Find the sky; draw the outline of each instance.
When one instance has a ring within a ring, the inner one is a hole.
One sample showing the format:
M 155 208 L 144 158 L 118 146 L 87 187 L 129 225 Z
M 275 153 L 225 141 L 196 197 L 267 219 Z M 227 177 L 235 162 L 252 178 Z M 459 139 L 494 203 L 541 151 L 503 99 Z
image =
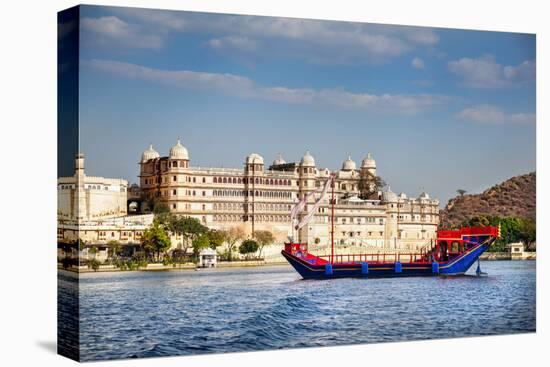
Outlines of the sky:
M 530 34 L 463 30 L 267 17 L 108 7 L 82 6 L 80 16 L 80 69 L 79 101 L 80 149 L 86 156 L 86 174 L 107 177 L 119 177 L 138 183 L 140 154 L 151 144 L 164 157 L 179 137 L 189 152 L 192 166 L 242 167 L 245 157 L 252 152 L 262 155 L 268 165 L 281 152 L 286 161 L 298 161 L 308 149 L 320 168 L 339 169 L 349 154 L 359 164 L 369 151 L 376 158 L 378 174 L 391 186 L 392 191 L 414 196 L 425 190 L 445 204 L 460 188 L 474 194 L 513 176 L 535 171 L 536 97 L 536 37 Z

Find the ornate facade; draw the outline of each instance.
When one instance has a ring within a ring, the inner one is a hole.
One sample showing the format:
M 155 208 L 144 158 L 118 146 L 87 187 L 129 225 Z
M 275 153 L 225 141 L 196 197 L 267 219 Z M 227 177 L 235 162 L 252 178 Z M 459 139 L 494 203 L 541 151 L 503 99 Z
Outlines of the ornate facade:
M 439 219 L 439 201 L 424 193 L 417 198 L 409 198 L 404 194 L 397 195 L 390 190 L 379 192 L 367 200 L 360 199 L 363 188 L 372 186 L 372 177 L 376 177 L 376 162 L 369 153 L 358 168 L 350 156 L 344 161 L 340 170 L 333 172 L 326 168 L 318 168 L 313 156 L 308 152 L 297 162 L 287 163 L 280 154 L 268 167 L 260 155 L 253 153 L 246 158 L 242 169 L 192 167 L 187 149 L 179 141 L 170 150 L 168 156 L 161 157 L 151 146 L 143 152 L 140 162 L 140 186 L 143 199 L 150 202 L 160 201 L 167 204 L 172 212 L 194 217 L 210 228 L 221 229 L 238 226 L 243 228 L 250 237 L 255 230 L 270 230 L 281 241 L 288 236 L 295 236 L 301 241 L 324 243 L 330 242 L 331 224 L 330 194 L 326 197 L 312 221 L 297 234 L 293 233 L 290 215 L 291 208 L 302 198 L 321 187 L 331 175 L 335 173 L 335 243 L 342 244 L 386 248 L 417 249 L 426 245 L 435 237 Z M 314 194 L 306 205 L 306 213 L 317 199 Z

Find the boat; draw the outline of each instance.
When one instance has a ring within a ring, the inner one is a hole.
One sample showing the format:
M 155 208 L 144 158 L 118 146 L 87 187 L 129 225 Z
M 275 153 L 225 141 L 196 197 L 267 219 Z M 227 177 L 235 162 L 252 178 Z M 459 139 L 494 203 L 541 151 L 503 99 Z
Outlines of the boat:
M 377 278 L 423 276 L 451 276 L 464 275 L 473 264 L 477 262 L 478 266 L 476 273 L 479 276 L 484 275 L 479 266 L 479 258 L 497 239 L 500 235 L 500 226 L 468 227 L 463 227 L 457 230 L 438 230 L 436 238 L 418 252 L 410 253 L 387 253 L 339 254 L 335 253 L 334 240 L 334 175 L 321 194 L 321 198 L 315 203 L 314 207 L 310 212 L 294 229 L 298 230 L 309 221 L 330 186 L 332 187 L 331 244 L 331 254 L 318 256 L 308 251 L 308 244 L 291 241 L 285 243 L 282 254 L 294 269 L 305 279 L 327 279 L 351 277 L 364 278 Z M 304 208 L 308 198 L 303 198 L 293 209 L 291 217 L 296 218 L 298 212 Z

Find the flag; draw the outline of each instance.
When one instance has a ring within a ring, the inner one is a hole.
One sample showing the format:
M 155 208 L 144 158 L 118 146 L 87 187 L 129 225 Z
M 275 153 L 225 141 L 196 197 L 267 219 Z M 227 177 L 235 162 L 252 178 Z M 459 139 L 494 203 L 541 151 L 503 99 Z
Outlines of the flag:
M 316 201 L 312 208 L 306 216 L 301 220 L 296 229 L 300 230 L 299 229 L 308 224 L 311 219 L 315 214 L 322 201 L 328 190 L 331 185 L 332 179 L 332 177 L 327 180 L 321 194 L 320 198 Z M 308 197 L 314 194 L 315 193 L 311 193 Z

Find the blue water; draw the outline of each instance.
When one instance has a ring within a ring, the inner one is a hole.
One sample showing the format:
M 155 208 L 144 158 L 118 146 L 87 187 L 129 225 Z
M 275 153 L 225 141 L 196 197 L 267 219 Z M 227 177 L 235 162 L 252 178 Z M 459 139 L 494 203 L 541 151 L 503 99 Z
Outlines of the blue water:
M 82 360 L 91 360 L 230 352 L 410 340 L 534 332 L 536 327 L 535 261 L 482 262 L 482 267 L 489 277 L 374 279 L 339 279 L 323 281 L 303 281 L 294 270 L 286 266 L 195 271 L 96 273 L 80 275 L 80 351 Z M 61 283 L 70 284 L 69 277 L 61 275 Z

